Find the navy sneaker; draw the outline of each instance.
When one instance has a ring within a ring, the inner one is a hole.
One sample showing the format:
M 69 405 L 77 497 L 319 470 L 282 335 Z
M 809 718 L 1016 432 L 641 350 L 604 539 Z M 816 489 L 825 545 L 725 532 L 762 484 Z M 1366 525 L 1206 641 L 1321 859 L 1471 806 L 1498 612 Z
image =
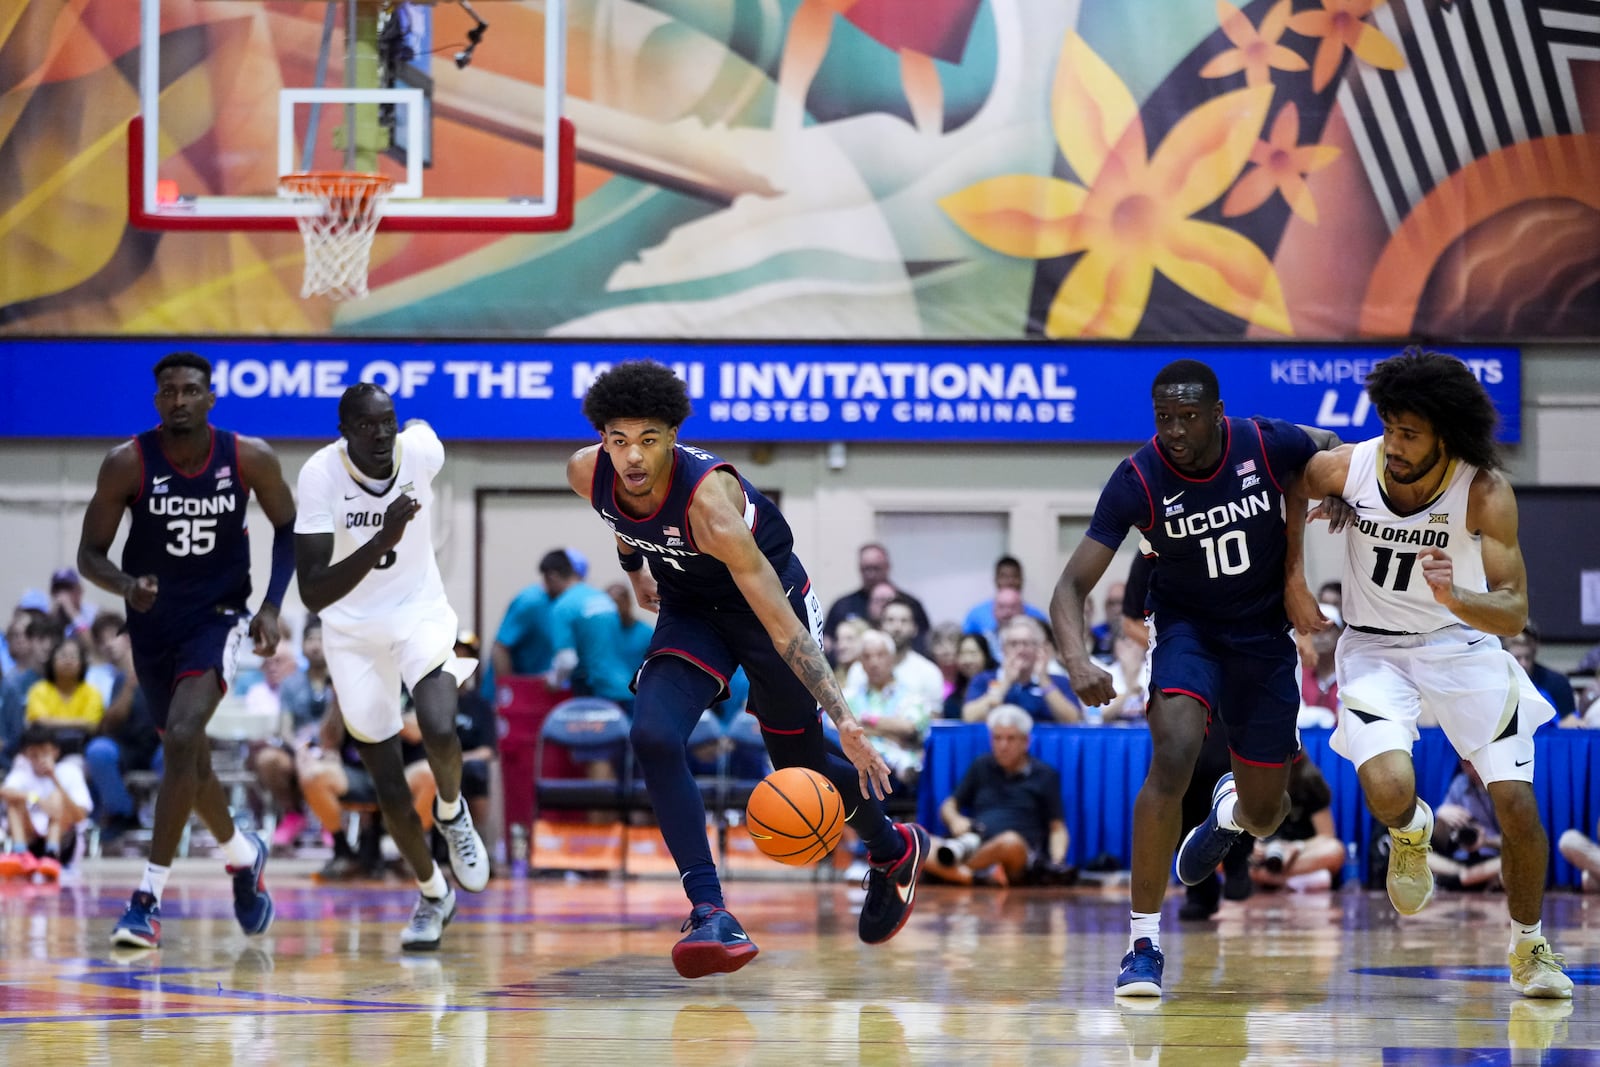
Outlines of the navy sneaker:
M 245 933 L 252 936 L 265 933 L 272 923 L 275 913 L 272 899 L 264 884 L 264 870 L 268 857 L 268 850 L 257 834 L 238 831 L 254 844 L 257 854 L 254 863 L 246 868 L 226 867 L 232 878 L 235 915 Z
M 1135 941 L 1133 950 L 1126 954 L 1121 961 L 1121 969 L 1114 992 L 1116 996 L 1146 996 L 1159 997 L 1163 993 L 1161 984 L 1164 966 L 1164 955 L 1153 943 L 1150 938 L 1140 938 Z
M 859 935 L 862 942 L 874 945 L 889 940 L 903 927 L 913 909 L 918 879 L 929 854 L 931 839 L 925 829 L 915 823 L 905 823 L 898 826 L 908 845 L 906 852 L 893 863 L 870 865 L 866 878 L 866 894 L 859 920 Z
M 1225 830 L 1218 824 L 1217 810 L 1222 798 L 1237 792 L 1232 772 L 1221 776 L 1214 789 L 1212 805 L 1206 821 L 1189 832 L 1180 845 L 1177 858 L 1177 874 L 1185 885 L 1193 886 L 1214 875 L 1217 867 L 1240 837 L 1243 830 Z
M 142 891 L 134 893 L 125 912 L 114 928 L 111 937 L 111 943 L 116 946 L 138 949 L 152 949 L 160 947 L 160 934 L 159 903 L 153 894 Z
M 679 974 L 686 978 L 697 978 L 712 974 L 735 972 L 756 957 L 759 951 L 732 914 L 724 908 L 708 904 L 696 905 L 681 929 L 688 934 L 673 946 L 672 961 Z

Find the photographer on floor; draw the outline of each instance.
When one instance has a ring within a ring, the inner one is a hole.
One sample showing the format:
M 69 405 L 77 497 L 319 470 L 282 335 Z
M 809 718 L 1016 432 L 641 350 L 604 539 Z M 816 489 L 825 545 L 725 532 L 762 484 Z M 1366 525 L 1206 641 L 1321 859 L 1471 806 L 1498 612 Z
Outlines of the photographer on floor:
M 1033 717 L 1015 705 L 1001 705 L 987 716 L 992 751 L 975 759 L 952 795 L 944 800 L 939 812 L 952 837 L 936 840 L 926 869 L 943 880 L 957 884 L 1038 885 L 1069 885 L 1076 881 L 1077 870 L 1064 864 L 1069 840 L 1064 817 L 1060 779 L 1055 769 L 1028 756 Z

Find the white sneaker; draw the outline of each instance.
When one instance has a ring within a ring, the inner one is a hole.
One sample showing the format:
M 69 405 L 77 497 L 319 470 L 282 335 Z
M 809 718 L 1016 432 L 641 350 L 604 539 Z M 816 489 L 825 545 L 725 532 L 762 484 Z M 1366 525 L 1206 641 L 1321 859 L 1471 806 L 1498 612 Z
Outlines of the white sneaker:
M 1565 957 L 1553 952 L 1546 938 L 1538 937 L 1519 942 L 1509 955 L 1512 988 L 1527 997 L 1536 998 L 1570 999 L 1573 992 L 1573 982 L 1564 972 Z
M 1392 844 L 1386 883 L 1389 897 L 1396 910 L 1402 915 L 1413 915 L 1421 911 L 1431 900 L 1435 890 L 1434 876 L 1428 865 L 1434 822 L 1432 809 L 1419 798 L 1415 802 L 1426 818 L 1425 825 L 1419 830 L 1407 833 L 1391 828 L 1389 832 Z
M 454 917 L 457 907 L 457 899 L 454 889 L 448 889 L 444 898 L 434 899 L 420 895 L 410 920 L 400 936 L 402 950 L 427 951 L 438 949 L 445 929 Z
M 465 799 L 460 800 L 460 811 L 454 820 L 446 821 L 439 817 L 437 797 L 434 802 L 435 823 L 446 841 L 452 873 L 460 886 L 470 892 L 479 892 L 486 888 L 490 877 L 490 865 L 487 851 L 473 824 Z

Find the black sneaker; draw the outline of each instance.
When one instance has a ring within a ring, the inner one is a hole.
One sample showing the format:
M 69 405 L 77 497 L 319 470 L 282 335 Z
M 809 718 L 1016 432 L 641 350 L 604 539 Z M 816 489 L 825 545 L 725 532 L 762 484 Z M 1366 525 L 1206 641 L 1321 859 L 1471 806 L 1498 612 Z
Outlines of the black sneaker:
M 733 973 L 753 959 L 760 951 L 729 911 L 707 903 L 695 906 L 681 929 L 688 934 L 673 946 L 672 961 L 679 974 L 686 978 L 697 978 L 716 973 Z
M 871 864 L 865 881 L 866 895 L 859 920 L 859 937 L 866 944 L 879 944 L 892 938 L 904 925 L 912 911 L 919 877 L 928 856 L 931 842 L 927 831 L 913 822 L 897 826 L 907 841 L 907 850 L 897 861 L 881 865 Z

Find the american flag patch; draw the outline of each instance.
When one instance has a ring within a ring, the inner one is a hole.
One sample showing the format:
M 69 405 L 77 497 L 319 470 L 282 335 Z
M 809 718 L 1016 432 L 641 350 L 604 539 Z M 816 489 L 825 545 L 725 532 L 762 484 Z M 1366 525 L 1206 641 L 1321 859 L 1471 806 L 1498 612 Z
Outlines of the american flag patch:
M 1242 476 L 1256 471 L 1256 465 L 1253 459 L 1248 460 L 1241 464 L 1236 469 L 1236 475 Z
M 218 478 L 222 478 L 231 476 L 231 466 L 224 466 L 217 469 L 214 475 Z
M 676 537 L 681 535 L 679 528 L 672 526 L 663 526 L 663 534 L 667 536 L 672 536 Z

